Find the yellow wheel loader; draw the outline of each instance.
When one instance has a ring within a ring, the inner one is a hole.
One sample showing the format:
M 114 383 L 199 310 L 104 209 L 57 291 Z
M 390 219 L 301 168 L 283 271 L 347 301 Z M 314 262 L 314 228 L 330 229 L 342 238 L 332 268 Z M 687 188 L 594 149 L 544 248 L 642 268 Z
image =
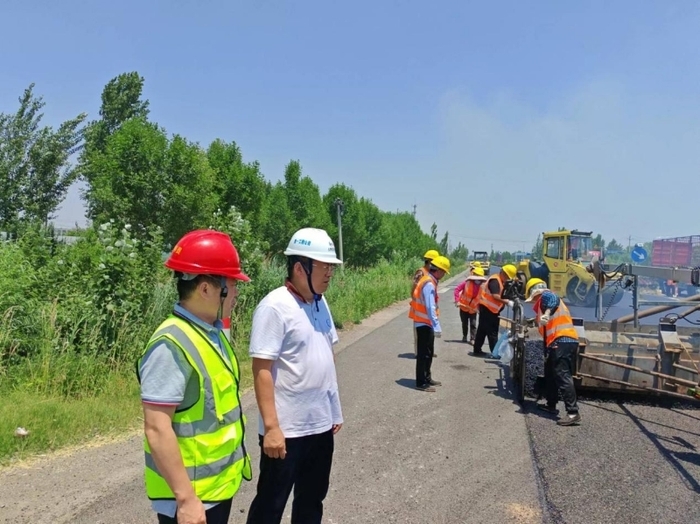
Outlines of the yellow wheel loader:
M 538 262 L 528 259 L 524 259 L 517 264 L 518 271 L 523 272 L 527 278 L 539 278 L 547 282 L 549 288 L 571 305 L 589 307 L 595 307 L 597 298 L 597 285 L 595 277 L 585 268 L 594 257 L 599 257 L 603 254 L 593 249 L 592 232 L 586 232 L 575 230 L 564 230 L 554 232 L 543 233 L 543 262 Z M 618 284 L 613 284 L 603 290 L 603 308 L 619 303 L 625 294 L 623 290 Z

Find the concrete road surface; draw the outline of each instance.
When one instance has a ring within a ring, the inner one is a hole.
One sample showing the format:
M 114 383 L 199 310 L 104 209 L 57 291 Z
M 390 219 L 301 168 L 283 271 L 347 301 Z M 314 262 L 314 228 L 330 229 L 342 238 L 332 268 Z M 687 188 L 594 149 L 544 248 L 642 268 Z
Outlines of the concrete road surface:
M 587 400 L 581 402 L 583 425 L 560 429 L 553 420 L 533 410 L 523 412 L 508 392 L 507 369 L 494 361 L 470 356 L 471 346 L 462 343 L 457 311 L 452 305 L 451 288 L 446 287 L 441 298 L 444 338 L 438 341 L 433 376 L 444 383 L 434 394 L 414 390 L 413 338 L 405 303 L 386 309 L 341 336 L 337 360 L 345 424 L 337 438 L 330 492 L 326 500 L 324 523 L 536 523 L 700 523 L 700 413 L 696 411 Z M 133 437 L 118 443 L 84 450 L 70 455 L 43 459 L 27 466 L 0 471 L 0 522 L 26 523 L 134 523 L 155 521 L 143 491 L 141 437 Z M 230 523 L 244 522 L 256 484 L 246 483 L 235 499 Z M 252 393 L 243 399 L 250 426 L 247 441 L 257 471 L 256 412 Z

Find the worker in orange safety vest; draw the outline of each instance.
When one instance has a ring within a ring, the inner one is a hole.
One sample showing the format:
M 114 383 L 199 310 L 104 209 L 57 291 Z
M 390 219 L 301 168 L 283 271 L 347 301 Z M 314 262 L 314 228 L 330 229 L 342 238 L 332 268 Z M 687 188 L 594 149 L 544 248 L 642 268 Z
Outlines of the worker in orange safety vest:
M 525 302 L 532 302 L 534 311 L 536 316 L 535 320 L 544 342 L 545 352 L 545 370 L 546 404 L 538 404 L 538 408 L 552 414 L 558 413 L 556 407 L 560 393 L 563 399 L 567 413 L 565 417 L 559 419 L 557 425 L 566 426 L 577 424 L 581 421 L 573 378 L 574 362 L 579 343 L 578 335 L 574 327 L 572 318 L 567 306 L 555 293 L 548 289 L 546 284 L 542 279 L 532 278 L 526 284 L 525 294 L 527 298 Z
M 442 330 L 439 320 L 439 312 L 436 301 L 437 293 L 437 283 L 445 274 L 449 274 L 450 266 L 450 260 L 443 256 L 437 256 L 430 264 L 429 274 L 421 278 L 412 295 L 412 300 L 410 305 L 409 316 L 414 322 L 417 338 L 416 379 L 416 389 L 421 391 L 434 392 L 434 387 L 442 384 L 432 379 L 431 370 L 432 361 L 434 357 L 434 338 L 441 338 Z
M 482 288 L 478 309 L 479 317 L 477 330 L 475 338 L 473 354 L 480 357 L 483 353 L 482 348 L 485 340 L 488 338 L 489 347 L 492 354 L 495 349 L 498 338 L 499 322 L 499 313 L 506 305 L 513 308 L 513 302 L 502 297 L 505 284 L 510 280 L 516 278 L 517 268 L 511 264 L 507 264 L 502 267 L 498 273 L 490 276 Z
M 480 267 L 475 267 L 470 270 L 469 276 L 460 284 L 454 289 L 454 300 L 455 306 L 459 308 L 463 335 L 462 342 L 474 343 L 477 325 L 476 323 L 481 290 L 482 286 L 487 279 L 484 275 L 484 270 Z
M 429 275 L 429 270 L 431 261 L 439 256 L 440 256 L 438 251 L 434 249 L 430 249 L 423 254 L 424 265 L 415 271 L 412 284 L 411 295 L 412 296 L 415 289 L 419 282 L 424 276 Z M 417 357 L 417 336 L 415 328 L 413 326 L 414 342 L 414 357 Z

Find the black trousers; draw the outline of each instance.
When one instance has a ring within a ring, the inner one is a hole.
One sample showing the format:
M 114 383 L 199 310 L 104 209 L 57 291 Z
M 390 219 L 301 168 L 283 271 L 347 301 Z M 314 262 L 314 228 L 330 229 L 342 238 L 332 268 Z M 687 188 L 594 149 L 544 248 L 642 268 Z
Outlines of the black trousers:
M 545 378 L 547 405 L 554 408 L 558 402 L 560 393 L 564 401 L 567 413 L 573 414 L 578 412 L 577 398 L 573 378 L 573 362 L 579 342 L 558 342 L 555 340 L 553 347 L 547 348 L 546 352 L 545 369 Z
M 284 459 L 273 459 L 264 454 L 262 450 L 263 437 L 259 436 L 261 449 L 260 471 L 256 495 L 250 507 L 246 524 L 276 524 L 280 522 L 293 486 L 294 492 L 291 520 L 292 524 L 321 524 L 323 514 L 323 503 L 328 491 L 334 445 L 334 435 L 330 430 L 320 434 L 286 439 L 286 455 Z
M 424 325 L 416 327 L 417 341 L 416 376 L 416 387 L 425 387 L 429 386 L 432 378 L 431 373 L 431 368 L 434 355 L 434 332 L 431 326 Z
M 206 520 L 207 524 L 228 524 L 232 503 L 232 499 L 229 499 L 220 503 L 206 511 Z M 157 514 L 159 524 L 177 524 L 178 522 L 177 518 L 172 518 L 161 514 Z
M 471 338 L 474 338 L 476 333 L 477 327 L 476 321 L 477 313 L 468 313 L 460 309 L 460 317 L 463 337 L 468 337 L 471 331 Z
M 485 339 L 488 338 L 489 347 L 492 352 L 494 350 L 498 340 L 499 320 L 498 314 L 493 313 L 484 306 L 480 304 L 479 309 L 479 318 L 474 345 L 474 353 L 481 353 Z

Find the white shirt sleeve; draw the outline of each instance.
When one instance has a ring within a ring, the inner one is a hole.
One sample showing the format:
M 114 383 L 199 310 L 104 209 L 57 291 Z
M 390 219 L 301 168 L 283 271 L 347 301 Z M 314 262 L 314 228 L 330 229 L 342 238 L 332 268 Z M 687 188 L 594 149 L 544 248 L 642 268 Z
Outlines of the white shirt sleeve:
M 282 349 L 285 336 L 285 326 L 280 314 L 276 309 L 268 305 L 263 304 L 259 304 L 254 313 L 252 323 L 249 350 L 249 355 L 253 358 L 258 358 L 272 360 L 277 360 Z

